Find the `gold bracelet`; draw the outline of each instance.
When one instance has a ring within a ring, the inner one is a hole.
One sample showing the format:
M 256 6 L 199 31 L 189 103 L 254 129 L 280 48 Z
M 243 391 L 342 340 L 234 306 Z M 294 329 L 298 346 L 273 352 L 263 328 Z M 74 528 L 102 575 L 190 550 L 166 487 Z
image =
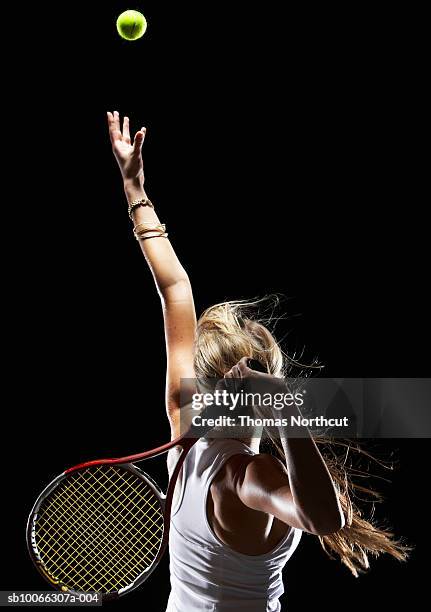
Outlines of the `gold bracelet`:
M 136 225 L 135 225 L 133 229 L 134 233 L 143 233 L 147 231 L 155 231 L 155 230 L 164 232 L 166 230 L 166 226 L 164 224 L 154 223 L 146 222 L 148 223 L 140 223 Z
M 157 235 L 163 235 L 166 231 L 166 224 L 142 223 L 134 227 L 133 233 L 136 239 L 138 240 L 144 236 L 145 234 L 150 233 Z
M 136 208 L 143 206 L 148 206 L 154 209 L 154 206 L 147 196 L 138 200 L 136 200 L 129 202 L 128 206 L 128 210 L 129 218 L 133 221 L 132 213 L 133 213 Z
M 136 236 L 137 240 L 145 240 L 158 237 L 162 237 L 166 238 L 168 237 L 168 233 L 159 233 L 152 235 Z

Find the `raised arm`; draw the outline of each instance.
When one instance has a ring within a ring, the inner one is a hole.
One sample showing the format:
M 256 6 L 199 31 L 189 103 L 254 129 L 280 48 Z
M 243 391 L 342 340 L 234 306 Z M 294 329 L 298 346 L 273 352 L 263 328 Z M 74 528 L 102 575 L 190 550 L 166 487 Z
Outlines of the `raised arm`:
M 171 427 L 171 434 L 174 439 L 179 433 L 180 383 L 181 378 L 194 378 L 193 357 L 193 347 L 196 324 L 196 318 L 191 285 L 187 274 L 180 262 L 168 238 L 148 231 L 139 241 L 143 253 L 153 276 L 162 304 L 164 320 L 167 358 L 166 391 L 166 408 Z M 124 183 L 125 194 L 129 203 L 148 199 L 144 187 L 144 173 L 142 151 L 146 131 L 144 127 L 136 133 L 132 143 L 130 134 L 128 117 L 124 117 L 122 129 L 118 112 L 108 112 L 107 117 L 110 137 L 114 154 L 120 168 Z M 134 226 L 159 225 L 160 221 L 153 207 L 147 205 L 134 208 L 132 216 Z

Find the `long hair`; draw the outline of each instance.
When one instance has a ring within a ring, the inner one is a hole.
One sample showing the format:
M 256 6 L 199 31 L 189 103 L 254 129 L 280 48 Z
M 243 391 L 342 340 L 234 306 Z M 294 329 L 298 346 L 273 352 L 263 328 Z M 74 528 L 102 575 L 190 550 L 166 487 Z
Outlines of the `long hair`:
M 243 356 L 258 360 L 272 376 L 279 377 L 287 376 L 296 367 L 302 373 L 308 369 L 319 367 L 316 362 L 306 366 L 283 351 L 269 328 L 273 318 L 274 307 L 278 301 L 278 296 L 269 296 L 255 301 L 231 301 L 217 304 L 205 310 L 198 321 L 195 345 L 194 364 L 197 378 L 222 378 Z M 356 578 L 360 571 L 369 569 L 369 557 L 386 553 L 399 560 L 405 560 L 410 549 L 394 537 L 390 530 L 377 525 L 371 517 L 365 517 L 355 500 L 372 502 L 380 500 L 380 495 L 364 484 L 364 472 L 355 468 L 349 458 L 355 453 L 374 459 L 357 444 L 320 437 L 315 440 L 331 474 L 346 521 L 345 526 L 335 533 L 318 537 L 325 552 L 332 558 L 337 555 Z M 284 453 L 280 444 L 273 439 L 273 447 L 285 463 Z M 263 308 L 264 315 L 270 311 L 270 316 L 261 316 Z M 359 474 L 361 482 L 356 482 Z

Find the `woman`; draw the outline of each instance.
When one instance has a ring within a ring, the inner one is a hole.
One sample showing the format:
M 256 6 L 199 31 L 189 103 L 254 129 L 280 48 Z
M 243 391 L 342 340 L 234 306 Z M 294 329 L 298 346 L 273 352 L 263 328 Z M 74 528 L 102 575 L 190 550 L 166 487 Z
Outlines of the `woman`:
M 303 531 L 317 536 L 328 554 L 336 553 L 354 575 L 368 566 L 368 554 L 388 553 L 398 559 L 405 559 L 407 549 L 392 539 L 391 534 L 376 527 L 362 517 L 351 501 L 349 491 L 354 488 L 343 465 L 334 453 L 324 457 L 313 439 L 308 435 L 300 437 L 282 437 L 282 461 L 269 454 L 259 453 L 259 439 L 200 439 L 186 458 L 172 513 L 170 536 L 171 588 L 167 611 L 172 612 L 193 612 L 198 610 L 227 611 L 236 608 L 250 612 L 280 610 L 279 596 L 283 593 L 282 569 L 297 546 Z M 166 406 L 172 438 L 178 437 L 180 428 L 180 380 L 198 377 L 233 378 L 271 377 L 282 378 L 284 371 L 283 353 L 269 330 L 254 318 L 253 305 L 231 302 L 209 307 L 197 322 L 189 278 L 179 261 L 144 189 L 144 175 L 141 151 L 145 136 L 145 127 L 138 131 L 132 142 L 129 130 L 129 119 L 125 116 L 121 130 L 119 113 L 108 112 L 108 122 L 113 151 L 120 168 L 135 234 L 154 278 L 162 303 L 167 351 Z M 256 373 L 247 366 L 247 357 L 257 360 L 269 374 Z M 172 451 L 167 463 L 170 472 L 177 459 Z M 361 485 L 361 493 L 372 493 Z

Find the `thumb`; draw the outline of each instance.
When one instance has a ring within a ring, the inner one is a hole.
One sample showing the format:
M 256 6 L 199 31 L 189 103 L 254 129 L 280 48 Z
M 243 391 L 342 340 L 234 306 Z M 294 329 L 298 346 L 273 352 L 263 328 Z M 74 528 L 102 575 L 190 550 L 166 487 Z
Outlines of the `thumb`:
M 133 153 L 136 154 L 140 154 L 145 137 L 146 131 L 145 127 L 141 129 L 141 130 L 137 132 L 134 138 L 133 149 Z

